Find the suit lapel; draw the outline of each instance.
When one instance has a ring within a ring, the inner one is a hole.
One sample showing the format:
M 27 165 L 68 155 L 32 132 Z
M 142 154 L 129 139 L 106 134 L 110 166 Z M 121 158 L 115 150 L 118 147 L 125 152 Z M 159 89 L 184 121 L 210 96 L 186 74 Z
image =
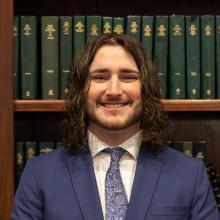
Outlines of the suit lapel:
M 159 179 L 162 161 L 162 153 L 156 154 L 154 154 L 151 150 L 147 150 L 146 146 L 142 146 L 145 144 L 142 144 L 137 165 L 132 191 L 129 204 L 126 220 L 132 220 L 136 219 L 140 220 L 144 219 L 145 216 L 150 206 L 151 200 L 155 191 L 158 179 Z
M 72 155 L 67 155 L 67 162 L 72 182 L 73 187 L 83 214 L 85 219 L 87 220 L 94 219 L 99 220 L 103 220 L 103 217 L 101 205 L 97 186 L 93 167 L 92 163 L 92 159 L 89 150 L 86 150 L 86 151 Z

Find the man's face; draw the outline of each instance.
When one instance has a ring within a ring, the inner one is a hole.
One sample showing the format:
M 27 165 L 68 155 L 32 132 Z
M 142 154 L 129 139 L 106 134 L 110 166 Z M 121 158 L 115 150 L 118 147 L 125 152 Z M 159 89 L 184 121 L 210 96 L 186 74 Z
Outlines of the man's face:
M 131 54 L 126 51 L 122 46 L 111 46 L 107 45 L 100 48 L 97 52 L 92 63 L 91 63 L 89 71 L 89 86 L 87 96 L 87 113 L 89 117 L 89 128 L 102 129 L 114 131 L 115 130 L 120 130 L 131 127 L 136 127 L 133 125 L 139 124 L 142 112 L 141 83 L 139 76 L 139 71 L 136 63 Z

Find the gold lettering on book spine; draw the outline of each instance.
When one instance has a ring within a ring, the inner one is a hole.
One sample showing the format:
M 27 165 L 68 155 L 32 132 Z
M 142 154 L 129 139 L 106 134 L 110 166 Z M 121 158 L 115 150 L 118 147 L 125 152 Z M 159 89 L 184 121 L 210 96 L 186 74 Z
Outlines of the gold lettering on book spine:
M 18 29 L 16 25 L 13 25 L 13 35 L 16 36 L 18 35 Z
M 75 26 L 75 31 L 78 32 L 84 32 L 85 31 L 85 27 L 81 21 L 80 22 L 79 20 Z
M 41 149 L 40 152 L 42 154 L 44 154 L 52 151 L 52 149 L 48 147 L 44 148 L 46 149 Z
M 204 33 L 206 37 L 207 36 L 208 37 L 212 35 L 212 30 L 210 26 L 211 25 L 206 25 L 204 29 Z
M 63 31 L 64 35 L 69 35 L 70 33 L 70 25 L 68 21 L 65 21 L 63 27 Z
M 210 89 L 208 89 L 207 91 L 206 89 L 206 94 L 209 96 L 211 96 L 212 93 Z
M 197 35 L 197 29 L 195 25 L 193 24 L 191 24 L 189 28 L 189 33 L 192 37 L 193 36 Z
M 32 30 L 29 24 L 25 24 L 24 29 L 24 35 L 28 36 L 32 34 L 31 31 Z
M 166 30 L 165 26 L 161 24 L 161 26 L 160 24 L 158 30 L 157 28 L 158 32 L 158 36 L 161 37 L 165 37 L 166 35 Z
M 54 90 L 52 89 L 51 88 L 48 92 L 49 97 L 50 96 L 54 96 L 55 94 L 54 95 Z
M 138 31 L 138 26 L 136 22 L 132 22 L 130 26 L 131 28 L 131 33 L 137 33 Z
M 176 88 L 176 95 L 180 95 L 181 91 L 181 89 L 180 88 Z
M 18 153 L 17 156 L 17 164 L 19 165 L 23 164 L 23 157 L 21 153 Z
M 182 29 L 181 29 L 180 25 L 175 25 L 173 29 L 174 32 L 173 33 L 174 36 L 181 36 L 182 34 L 181 33 Z
M 192 94 L 195 95 L 197 94 L 197 90 L 196 89 L 192 89 Z
M 25 94 L 26 97 L 30 97 L 31 95 L 31 91 L 26 91 Z
M 123 26 L 119 24 L 117 25 L 116 25 L 114 29 L 114 33 L 121 34 L 125 33 L 124 32 Z
M 91 28 L 90 36 L 91 34 L 91 36 L 95 36 L 98 35 L 98 31 L 97 33 L 98 29 L 98 28 L 96 24 L 93 24 Z
M 106 22 L 104 26 L 103 27 L 104 31 L 103 29 L 103 33 L 111 33 L 112 29 L 111 31 L 111 27 L 110 23 Z
M 144 29 L 144 36 L 149 37 L 151 36 L 152 29 L 151 29 L 150 25 L 146 25 Z
M 27 152 L 28 156 L 29 159 L 33 158 L 35 155 L 35 153 L 33 149 L 31 148 L 29 148 Z
M 54 32 L 56 31 L 53 25 L 51 24 L 50 24 L 46 26 L 48 27 L 45 29 L 45 33 L 46 31 L 48 35 L 47 34 L 47 39 L 50 40 L 56 39 L 54 37 Z

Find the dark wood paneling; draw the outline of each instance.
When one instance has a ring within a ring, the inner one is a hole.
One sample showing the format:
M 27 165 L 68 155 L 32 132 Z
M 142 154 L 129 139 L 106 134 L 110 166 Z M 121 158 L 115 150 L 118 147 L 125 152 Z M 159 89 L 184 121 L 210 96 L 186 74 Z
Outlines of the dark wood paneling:
M 12 90 L 12 75 L 13 71 L 12 58 L 12 38 L 13 34 L 12 29 L 13 10 L 12 1 L 8 0 L 1 0 L 0 3 L 0 219 L 4 220 L 9 219 L 12 204 L 13 196 L 14 185 L 13 184 L 14 180 L 13 173 L 13 113 Z
M 193 0 L 195 1 L 186 0 L 182 1 L 170 0 L 165 1 L 163 0 L 138 0 L 134 1 L 120 0 L 107 1 L 97 0 L 92 1 L 88 0 L 64 0 L 60 1 L 46 0 L 48 1 L 40 0 L 36 1 L 24 0 L 15 0 L 15 13 L 19 15 L 23 14 L 28 15 L 66 15 L 74 15 L 78 14 L 85 15 L 92 15 L 96 14 L 106 16 L 123 16 L 136 14 L 141 15 L 150 15 L 165 14 L 169 15 L 176 14 L 209 14 L 219 14 L 219 4 L 217 0 L 205 1 Z
M 15 140 L 18 141 L 59 141 L 61 136 L 60 132 L 61 128 L 60 124 L 63 118 L 63 113 L 61 112 L 44 112 L 46 113 L 38 112 L 18 112 L 16 113 L 15 114 Z
M 219 161 L 220 153 L 220 112 L 173 112 L 168 114 L 172 123 L 172 128 L 170 132 L 170 140 L 175 141 L 198 141 L 205 140 L 207 143 L 207 151 L 208 161 L 212 163 L 218 170 L 218 173 L 220 173 L 220 159 Z

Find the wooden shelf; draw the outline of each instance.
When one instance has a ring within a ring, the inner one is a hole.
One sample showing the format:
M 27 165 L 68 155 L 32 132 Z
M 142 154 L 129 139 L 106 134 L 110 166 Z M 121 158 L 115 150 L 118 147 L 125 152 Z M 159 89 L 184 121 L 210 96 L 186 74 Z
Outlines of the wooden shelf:
M 14 111 L 17 112 L 61 112 L 65 111 L 65 107 L 64 102 L 63 100 L 14 100 Z
M 168 112 L 187 111 L 220 111 L 220 99 L 182 99 L 184 100 L 176 99 L 163 99 L 162 101 L 163 105 L 163 109 Z M 17 112 L 61 112 L 65 111 L 65 105 L 63 100 L 14 100 L 14 111 Z

